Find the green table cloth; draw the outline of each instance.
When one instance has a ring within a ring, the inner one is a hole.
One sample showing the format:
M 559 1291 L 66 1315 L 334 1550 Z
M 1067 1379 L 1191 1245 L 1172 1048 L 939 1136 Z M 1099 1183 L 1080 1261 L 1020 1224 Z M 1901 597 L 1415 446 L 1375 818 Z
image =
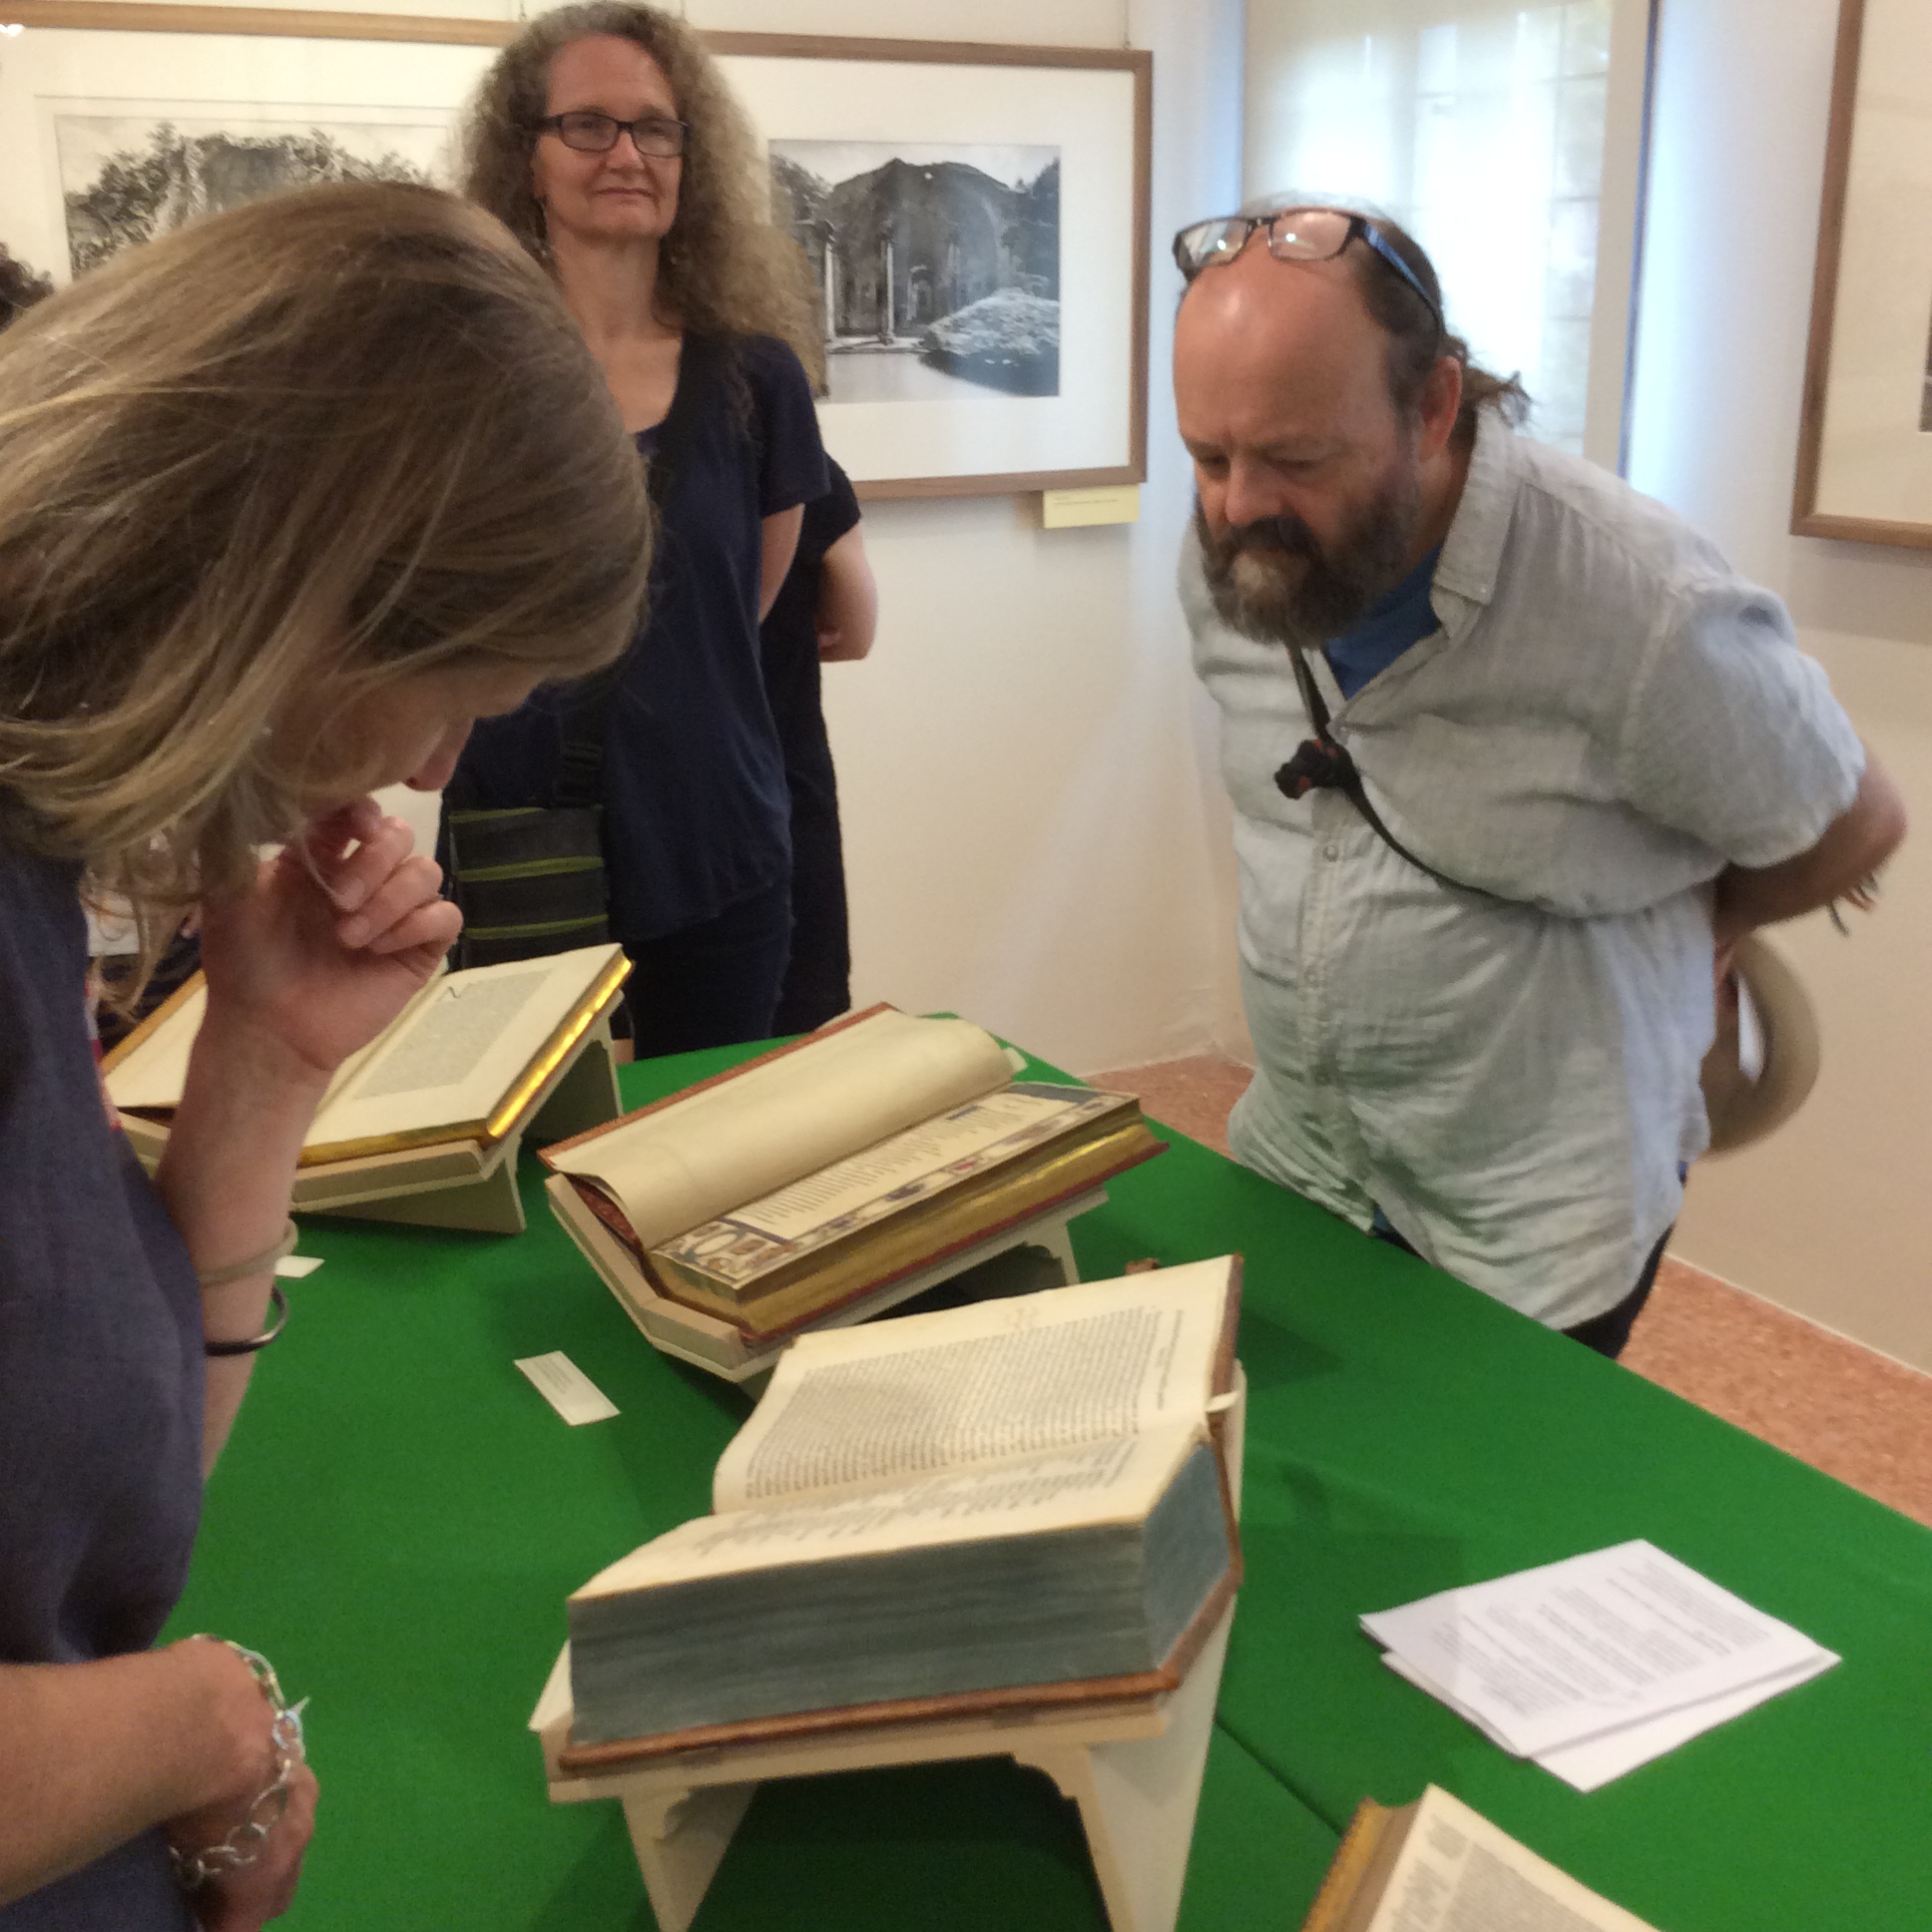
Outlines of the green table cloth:
M 1074 1224 L 1083 1275 L 1097 1279 L 1146 1254 L 1171 1264 L 1236 1249 L 1247 1261 L 1241 1352 L 1250 1383 L 1243 1528 L 1247 1565 L 1190 1869 L 1184 1927 L 1297 1927 L 1357 1798 L 1405 1802 L 1432 1778 L 1665 1932 L 1871 1932 L 1932 1922 L 1932 1535 L 1172 1134 L 1170 1153 L 1111 1184 L 1109 1206 Z M 172 1632 L 209 1629 L 264 1649 L 309 1711 L 322 1811 L 290 1927 L 590 1932 L 653 1922 L 616 1805 L 549 1806 L 527 1717 L 564 1634 L 565 1595 L 617 1555 L 708 1508 L 712 1466 L 749 1408 L 743 1393 L 653 1352 L 550 1218 L 532 1164 L 525 1178 L 531 1231 L 508 1240 L 309 1218 L 301 1245 L 327 1264 L 292 1284 L 288 1337 L 267 1352 L 212 1487 L 194 1574 Z M 1355 1618 L 1438 1589 L 1642 1535 L 1845 1656 L 1840 1669 L 1587 1798 L 1502 1752 L 1383 1668 Z M 1074 1813 L 1043 1778 L 998 1761 L 772 1784 L 760 1791 L 702 1909 L 696 1932 L 737 1927 L 1087 1928 L 1103 1921 Z M 614 1421 L 567 1428 L 512 1364 L 555 1348 L 565 1351 L 620 1408 Z M 623 1073 L 633 1106 L 718 1071 L 750 1049 L 644 1064 Z

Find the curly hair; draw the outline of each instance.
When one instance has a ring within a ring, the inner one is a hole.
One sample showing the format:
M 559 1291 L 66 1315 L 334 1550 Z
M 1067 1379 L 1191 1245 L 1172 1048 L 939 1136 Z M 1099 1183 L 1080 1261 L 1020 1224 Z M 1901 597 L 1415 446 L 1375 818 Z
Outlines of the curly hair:
M 0 329 L 4 329 L 18 314 L 53 293 L 53 283 L 11 254 L 4 245 L 0 243 Z
M 497 57 L 469 107 L 464 129 L 463 193 L 498 218 L 538 260 L 548 262 L 542 210 L 533 193 L 531 159 L 547 107 L 549 65 L 563 46 L 598 35 L 630 40 L 658 64 L 690 129 L 675 221 L 661 247 L 658 292 L 665 315 L 697 333 L 776 336 L 791 346 L 816 387 L 823 387 L 824 359 L 819 303 L 803 251 L 771 219 L 771 196 L 757 135 L 697 34 L 670 14 L 622 0 L 588 0 L 540 15 Z

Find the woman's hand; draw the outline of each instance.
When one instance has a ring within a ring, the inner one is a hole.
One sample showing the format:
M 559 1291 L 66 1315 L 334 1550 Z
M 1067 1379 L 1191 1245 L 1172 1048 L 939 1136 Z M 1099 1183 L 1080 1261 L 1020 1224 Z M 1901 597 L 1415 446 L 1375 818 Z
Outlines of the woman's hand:
M 286 1806 L 251 1863 L 208 1881 L 191 1896 L 202 1932 L 254 1932 L 286 1911 L 294 1895 L 305 1850 L 312 1834 L 317 1791 L 316 1778 L 305 1763 L 292 1769 Z M 219 1841 L 247 1815 L 245 1805 L 235 1811 L 201 1813 L 170 1826 L 170 1838 L 182 1851 L 193 1851 Z
M 208 1028 L 233 1033 L 287 1056 L 292 1070 L 325 1080 L 344 1059 L 377 1037 L 430 976 L 462 928 L 458 909 L 439 896 L 441 872 L 432 859 L 410 855 L 413 834 L 401 820 L 387 817 L 366 797 L 315 822 L 301 839 L 263 863 L 249 892 L 203 908 L 202 948 L 209 989 Z

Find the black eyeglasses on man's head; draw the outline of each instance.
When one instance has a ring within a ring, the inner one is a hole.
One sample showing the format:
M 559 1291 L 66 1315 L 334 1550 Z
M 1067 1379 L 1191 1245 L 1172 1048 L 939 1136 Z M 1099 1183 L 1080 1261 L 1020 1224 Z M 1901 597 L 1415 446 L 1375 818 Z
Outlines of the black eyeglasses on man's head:
M 1257 215 L 1215 218 L 1190 225 L 1175 236 L 1173 255 L 1189 283 L 1206 268 L 1235 260 L 1256 229 L 1265 230 L 1269 254 L 1280 260 L 1317 261 L 1338 256 L 1358 238 L 1420 297 L 1441 334 L 1446 329 L 1440 301 L 1369 219 L 1358 212 L 1330 207 L 1288 207 Z

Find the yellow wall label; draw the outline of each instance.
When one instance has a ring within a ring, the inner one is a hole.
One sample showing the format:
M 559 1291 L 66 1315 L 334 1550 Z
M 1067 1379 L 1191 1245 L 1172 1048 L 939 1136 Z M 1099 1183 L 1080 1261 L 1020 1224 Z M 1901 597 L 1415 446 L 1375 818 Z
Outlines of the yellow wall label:
M 1043 526 L 1049 529 L 1105 524 L 1137 522 L 1140 514 L 1140 486 L 1136 484 L 1044 491 L 1041 498 Z

